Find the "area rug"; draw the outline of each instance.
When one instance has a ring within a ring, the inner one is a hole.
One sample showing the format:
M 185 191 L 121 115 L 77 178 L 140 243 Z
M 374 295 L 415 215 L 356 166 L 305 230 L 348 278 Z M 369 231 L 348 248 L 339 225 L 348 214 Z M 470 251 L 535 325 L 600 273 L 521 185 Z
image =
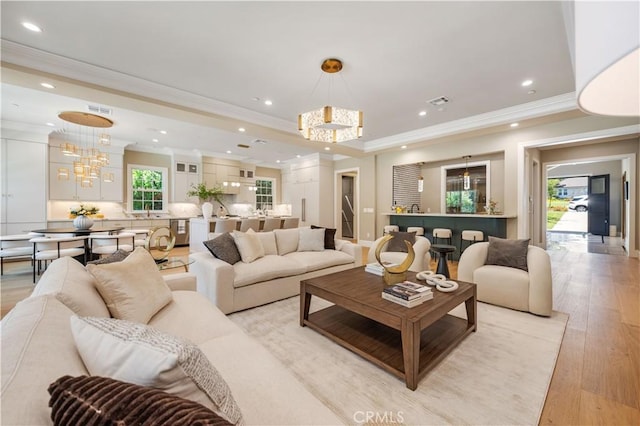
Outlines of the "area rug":
M 230 319 L 256 339 L 287 367 L 305 386 L 314 395 L 343 419 L 346 424 L 374 423 L 419 425 L 454 424 L 529 425 L 538 424 L 568 318 L 566 314 L 554 312 L 549 319 L 478 302 L 478 331 L 470 335 L 433 370 L 421 380 L 416 391 L 407 390 L 404 382 L 355 354 L 308 328 L 299 326 L 299 298 L 295 297 L 230 315 Z M 327 306 L 326 302 L 313 297 L 311 311 Z M 451 314 L 465 318 L 464 306 L 459 306 Z

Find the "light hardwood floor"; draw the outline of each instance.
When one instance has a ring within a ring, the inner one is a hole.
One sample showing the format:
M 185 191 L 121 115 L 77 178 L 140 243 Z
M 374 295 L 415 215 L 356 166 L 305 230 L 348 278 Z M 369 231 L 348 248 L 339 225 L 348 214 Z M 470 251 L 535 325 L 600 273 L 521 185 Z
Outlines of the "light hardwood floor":
M 555 248 L 549 251 L 553 264 L 554 309 L 570 315 L 558 360 L 539 424 L 572 425 L 640 425 L 640 263 L 638 259 L 594 253 L 579 253 Z M 29 262 L 8 265 L 8 278 L 2 280 L 2 316 L 19 300 L 28 296 L 32 288 Z M 177 248 L 171 255 L 186 255 L 189 248 Z M 450 267 L 452 278 L 457 277 L 457 263 L 451 262 Z

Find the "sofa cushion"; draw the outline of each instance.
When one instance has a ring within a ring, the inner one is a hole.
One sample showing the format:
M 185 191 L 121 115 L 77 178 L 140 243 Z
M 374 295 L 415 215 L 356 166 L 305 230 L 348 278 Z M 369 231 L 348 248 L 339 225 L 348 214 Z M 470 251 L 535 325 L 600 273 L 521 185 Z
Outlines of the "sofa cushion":
M 82 264 L 71 257 L 63 257 L 52 262 L 40 279 L 32 292 L 32 297 L 47 294 L 54 294 L 57 299 L 78 315 L 102 317 L 110 317 L 109 311 L 104 301 L 95 286 L 95 278 L 85 268 Z
M 323 229 L 299 228 L 299 238 L 297 251 L 324 251 L 324 242 L 325 230 Z
M 230 233 L 223 233 L 212 239 L 204 242 L 203 243 L 213 256 L 222 260 L 232 265 L 240 261 L 241 260 L 241 256 L 236 244 L 235 240 Z
M 233 231 L 233 236 L 241 256 L 242 262 L 250 263 L 264 256 L 264 250 L 260 241 L 256 233 L 251 228 L 247 232 Z
M 332 249 L 332 250 L 336 249 L 335 242 L 335 235 L 337 230 L 333 228 L 327 228 L 319 227 L 314 225 L 310 225 L 312 229 L 318 229 L 322 228 L 325 229 L 324 242 L 324 248 L 327 249 Z
M 107 256 L 91 261 L 87 262 L 87 264 L 106 264 L 123 261 L 125 258 L 131 253 L 122 249 L 118 249 L 117 251 Z
M 257 235 L 263 247 L 264 253 L 266 255 L 278 255 L 276 241 L 274 231 L 268 231 L 266 232 L 258 232 Z
M 84 375 L 89 374 L 75 346 L 69 325 L 69 319 L 75 313 L 58 300 L 53 293 L 29 297 L 18 303 L 2 320 L 1 346 L 2 354 L 1 371 L 2 425 L 44 425 L 52 423 L 49 417 L 47 386 L 58 378 L 64 375 Z
M 122 262 L 100 265 L 88 265 L 87 269 L 96 279 L 96 286 L 107 306 L 113 318 L 125 319 L 138 322 L 145 323 L 164 306 L 171 301 L 171 292 L 167 285 L 164 281 L 152 256 L 144 248 L 139 247 Z
M 490 265 L 504 266 L 528 271 L 527 259 L 528 249 L 530 239 L 512 240 L 489 236 L 489 242 L 485 264 Z
M 234 287 L 240 287 L 260 282 L 282 277 L 302 274 L 307 271 L 305 266 L 285 256 L 280 256 L 268 255 L 249 264 L 240 262 L 234 265 Z
M 158 424 L 179 425 L 216 425 L 223 426 L 231 424 L 207 408 L 195 402 L 174 396 L 156 389 L 123 382 L 106 377 L 88 376 L 71 377 L 63 376 L 51 384 L 48 389 L 50 396 L 51 418 L 55 426 L 66 426 L 72 424 L 87 426 L 96 426 L 110 424 L 133 424 L 143 426 L 150 426 Z
M 306 268 L 306 272 L 314 271 L 335 266 L 342 265 L 354 262 L 354 258 L 348 254 L 344 252 L 332 250 L 327 250 L 320 252 L 314 252 L 310 251 L 306 252 L 296 252 L 290 253 L 283 257 L 289 260 L 293 260 L 297 263 L 302 265 Z
M 408 251 L 405 241 L 408 241 L 412 246 L 415 242 L 416 232 L 397 232 L 393 231 L 389 234 L 394 237 L 389 241 L 387 246 L 386 251 L 395 252 L 402 252 L 407 253 Z
M 160 331 L 143 324 L 114 319 L 72 316 L 71 327 L 77 349 L 91 375 L 106 376 L 144 386 L 151 386 L 175 395 L 195 401 L 212 410 L 234 424 L 242 423 L 242 416 L 227 384 L 198 347 L 187 341 Z
M 283 255 L 296 251 L 298 246 L 299 236 L 299 228 L 292 228 L 290 229 L 281 229 L 273 231 L 276 237 L 277 248 L 278 250 L 278 254 L 282 256 Z

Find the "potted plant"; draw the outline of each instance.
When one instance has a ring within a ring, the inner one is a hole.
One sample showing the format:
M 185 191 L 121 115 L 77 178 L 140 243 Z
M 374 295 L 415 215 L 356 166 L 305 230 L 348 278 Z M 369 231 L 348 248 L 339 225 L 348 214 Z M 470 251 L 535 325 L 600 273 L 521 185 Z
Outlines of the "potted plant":
M 203 216 L 206 218 L 210 218 L 213 210 L 212 199 L 218 203 L 226 210 L 226 207 L 222 200 L 224 194 L 223 189 L 219 186 L 215 186 L 212 188 L 207 188 L 206 183 L 203 182 L 196 185 L 192 183 L 191 187 L 192 189 L 187 192 L 187 196 L 191 197 L 195 196 L 198 197 L 202 205 L 203 211 Z

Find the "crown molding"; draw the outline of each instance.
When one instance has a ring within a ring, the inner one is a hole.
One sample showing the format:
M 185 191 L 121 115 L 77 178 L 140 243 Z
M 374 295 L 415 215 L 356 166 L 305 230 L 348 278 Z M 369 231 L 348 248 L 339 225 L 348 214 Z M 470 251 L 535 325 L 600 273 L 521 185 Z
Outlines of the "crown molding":
M 42 72 L 48 73 L 102 87 L 185 107 L 239 120 L 297 135 L 297 123 L 273 117 L 186 91 L 97 66 L 57 55 L 10 41 L 1 39 L 2 61 Z
M 577 109 L 575 92 L 564 94 L 494 111 L 444 123 L 367 142 L 364 149 L 365 153 L 396 147 L 400 145 L 419 142 L 446 136 L 482 129 L 494 126 L 503 125 L 518 121 L 564 112 Z

